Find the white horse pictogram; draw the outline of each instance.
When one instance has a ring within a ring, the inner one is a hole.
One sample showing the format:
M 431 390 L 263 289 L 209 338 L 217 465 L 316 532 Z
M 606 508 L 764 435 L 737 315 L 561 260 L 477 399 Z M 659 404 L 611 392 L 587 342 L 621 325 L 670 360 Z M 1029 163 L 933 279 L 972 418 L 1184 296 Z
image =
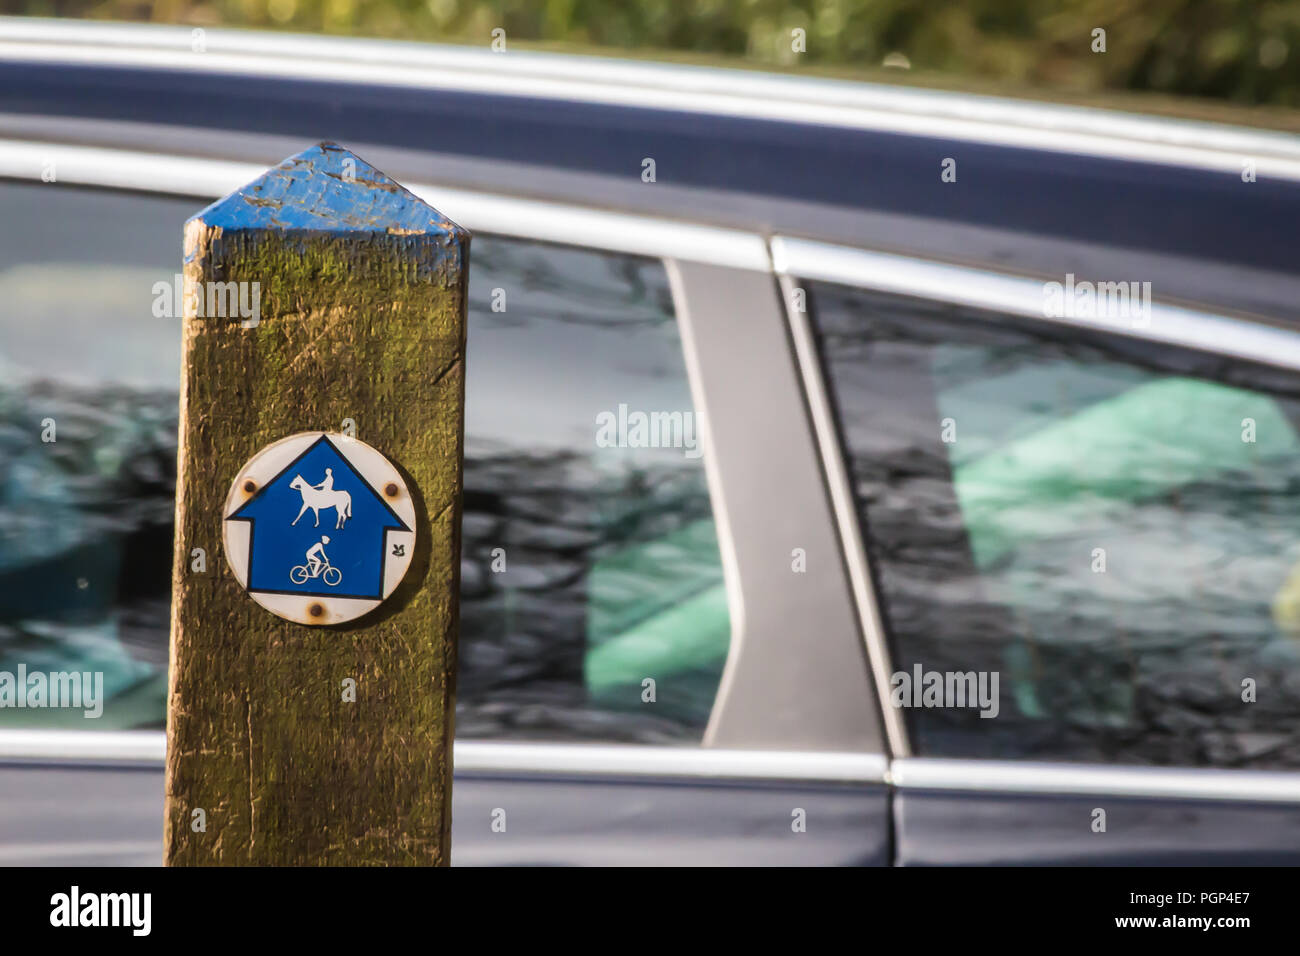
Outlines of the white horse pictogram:
M 336 508 L 336 529 L 343 528 L 346 521 L 352 516 L 351 507 L 351 497 L 348 492 L 340 490 L 323 490 L 309 484 L 299 475 L 295 475 L 289 487 L 299 491 L 303 502 L 302 507 L 291 525 L 296 525 L 298 521 L 309 508 L 314 512 L 315 526 L 319 527 L 319 512 L 323 509 Z

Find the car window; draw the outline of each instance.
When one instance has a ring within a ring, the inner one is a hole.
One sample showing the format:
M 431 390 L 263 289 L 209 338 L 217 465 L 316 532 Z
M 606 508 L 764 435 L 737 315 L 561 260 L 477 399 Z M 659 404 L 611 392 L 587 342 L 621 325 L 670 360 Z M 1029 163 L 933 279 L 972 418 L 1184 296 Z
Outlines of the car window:
M 647 741 L 698 740 L 708 719 L 729 645 L 730 629 L 719 555 L 681 347 L 664 268 L 658 261 L 476 235 L 472 245 L 467 373 L 463 583 L 457 732 L 463 736 Z
M 730 621 L 690 392 L 664 268 L 657 260 L 478 235 L 473 239 L 468 324 L 461 628 L 457 731 L 460 737 L 647 742 L 698 742 L 709 715 L 729 645 Z M 157 315 L 157 283 L 171 283 L 179 266 L 181 225 L 203 202 L 35 184 L 0 183 L 0 207 L 9 228 L 0 237 L 0 671 L 102 671 L 107 703 L 96 721 L 66 710 L 0 708 L 0 726 L 161 727 L 164 718 L 180 346 L 180 319 Z M 213 554 L 209 573 L 227 573 L 221 557 Z
M 1070 760 L 1205 767 L 1300 768 L 1300 374 L 1132 339 L 825 284 L 811 284 L 815 324 L 893 655 L 895 691 L 948 674 L 998 674 L 998 707 L 980 709 L 937 694 L 931 703 L 908 689 L 898 699 L 919 755 Z
M 162 726 L 165 703 L 180 340 L 180 322 L 154 317 L 152 285 L 177 271 L 179 224 L 193 209 L 193 201 L 156 200 L 48 185 L 0 185 L 0 345 L 0 677 L 57 673 L 91 674 L 87 685 L 103 712 L 89 720 L 84 709 L 0 707 L 0 726 L 64 726 L 85 729 Z

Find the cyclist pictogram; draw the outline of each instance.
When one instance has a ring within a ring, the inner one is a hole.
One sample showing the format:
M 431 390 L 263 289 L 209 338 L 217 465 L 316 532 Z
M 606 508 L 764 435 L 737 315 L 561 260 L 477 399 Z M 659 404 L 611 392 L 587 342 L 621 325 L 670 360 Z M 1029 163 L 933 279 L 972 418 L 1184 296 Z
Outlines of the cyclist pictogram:
M 325 553 L 323 546 L 330 543 L 330 539 L 326 534 L 306 552 L 307 564 L 294 566 L 289 575 L 292 582 L 296 584 L 304 584 L 308 579 L 320 577 L 326 585 L 333 587 L 339 585 L 343 579 L 341 570 L 330 565 L 328 557 Z

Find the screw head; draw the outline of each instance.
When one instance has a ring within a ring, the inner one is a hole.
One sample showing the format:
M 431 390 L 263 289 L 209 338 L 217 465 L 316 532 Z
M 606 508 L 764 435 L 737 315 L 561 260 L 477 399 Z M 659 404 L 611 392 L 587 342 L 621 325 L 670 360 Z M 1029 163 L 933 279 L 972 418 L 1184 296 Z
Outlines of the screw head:
M 319 617 L 323 615 L 324 609 L 322 605 L 318 603 L 315 603 L 309 606 L 308 611 L 309 615 L 313 617 Z
M 244 492 L 251 494 L 256 491 L 257 487 L 256 483 L 250 479 L 244 482 L 243 487 Z
M 384 490 L 386 495 L 390 497 L 396 497 L 399 491 L 398 486 L 394 483 L 391 482 L 386 485 Z

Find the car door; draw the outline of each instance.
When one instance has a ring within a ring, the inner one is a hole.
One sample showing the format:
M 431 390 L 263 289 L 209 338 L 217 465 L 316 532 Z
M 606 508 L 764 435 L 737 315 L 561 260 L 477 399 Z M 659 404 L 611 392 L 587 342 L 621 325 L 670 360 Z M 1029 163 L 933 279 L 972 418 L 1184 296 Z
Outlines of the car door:
M 790 312 L 846 535 L 891 737 L 898 863 L 1294 863 L 1300 859 L 1300 735 L 1296 730 L 1300 664 L 1300 335 L 1294 329 L 1153 303 L 1140 284 L 1070 290 L 1071 305 L 1060 309 L 1064 285 L 795 240 L 776 240 L 786 291 L 805 294 L 809 313 Z
M 890 814 L 877 706 L 788 336 L 761 238 L 743 233 L 413 184 L 423 196 L 475 232 L 469 310 L 461 650 L 455 756 L 454 863 L 887 863 Z M 106 673 L 103 715 L 0 710 L 0 857 L 9 862 L 156 862 L 161 850 L 161 771 L 179 337 L 174 291 L 180 223 L 255 168 L 219 159 L 84 151 L 73 145 L 0 142 L 8 170 L 36 157 L 57 164 L 58 182 L 40 182 L 44 161 L 0 187 L 8 231 L 0 260 L 5 368 L 5 449 L 4 518 L 23 533 L 4 536 L 5 615 L 0 669 L 38 661 Z M 206 573 L 226 573 L 216 551 L 204 556 Z

